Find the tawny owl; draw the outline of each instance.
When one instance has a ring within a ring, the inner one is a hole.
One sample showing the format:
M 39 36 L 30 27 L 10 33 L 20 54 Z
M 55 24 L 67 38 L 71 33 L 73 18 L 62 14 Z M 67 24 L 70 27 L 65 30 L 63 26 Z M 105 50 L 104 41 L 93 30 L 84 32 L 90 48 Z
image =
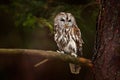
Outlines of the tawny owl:
M 82 56 L 82 47 L 83 41 L 81 37 L 81 33 L 80 30 L 77 25 L 74 17 L 71 13 L 60 12 L 58 15 L 57 14 L 54 20 L 54 39 L 56 42 L 59 49 L 59 52 L 62 53 L 63 53 L 71 55 L 75 57 Z M 71 73 L 78 74 L 80 71 L 81 67 L 78 65 L 74 65 L 76 64 L 69 63 L 70 68 L 71 72 Z

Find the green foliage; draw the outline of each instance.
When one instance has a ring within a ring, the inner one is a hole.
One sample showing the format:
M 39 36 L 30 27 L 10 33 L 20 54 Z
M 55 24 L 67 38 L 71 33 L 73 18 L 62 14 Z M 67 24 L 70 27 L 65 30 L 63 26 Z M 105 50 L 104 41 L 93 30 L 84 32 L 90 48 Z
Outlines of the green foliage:
M 47 19 L 43 18 L 36 18 L 39 25 L 40 26 L 47 26 L 50 30 L 51 32 L 53 28 L 53 26 L 51 24 Z
M 77 23 L 81 26 L 85 26 L 84 22 L 88 19 L 95 19 L 97 12 L 97 11 L 93 13 L 89 13 L 91 14 L 90 16 L 91 18 L 83 19 L 81 14 L 86 12 L 88 12 L 84 10 L 85 6 L 89 4 L 86 3 L 91 1 L 89 0 L 87 0 L 85 1 L 86 5 L 85 4 L 83 5 L 76 5 L 76 3 L 74 4 L 70 4 L 71 2 L 67 0 L 63 1 L 55 0 L 12 0 L 10 4 L 8 5 L 1 5 L 0 8 L 2 7 L 3 9 L 7 11 L 7 10 L 12 12 L 13 14 L 13 15 L 15 22 L 15 26 L 20 27 L 28 27 L 32 28 L 37 27 L 42 27 L 47 26 L 52 32 L 53 26 L 53 19 L 57 13 L 61 12 L 62 11 L 69 12 L 73 14 L 76 18 Z M 95 11 L 96 10 L 90 9 L 91 10 Z M 90 25 L 93 26 L 93 24 Z M 94 8 L 96 7 L 95 5 Z M 74 0 L 70 0 L 72 1 Z M 82 1 L 81 3 L 83 3 Z M 91 3 L 93 3 L 92 1 Z M 86 16 L 85 14 L 84 16 Z
M 82 0 L 78 1 L 70 0 L 11 0 L 11 2 L 7 5 L 4 4 L 0 5 L 0 10 L 12 15 L 12 16 L 14 20 L 14 24 L 16 28 L 20 29 L 21 33 L 23 33 L 23 35 L 32 33 L 32 30 L 34 30 L 38 27 L 42 28 L 46 27 L 49 28 L 50 31 L 53 32 L 53 22 L 55 15 L 62 11 L 67 12 L 69 12 L 73 14 L 74 15 L 78 26 L 81 30 L 84 42 L 85 42 L 86 51 L 88 51 L 88 53 L 92 53 L 90 52 L 89 52 L 93 46 L 95 34 L 96 19 L 98 15 L 98 5 L 93 1 L 95 0 Z
M 20 15 L 18 16 L 18 20 L 15 21 L 15 25 L 18 26 L 22 25 L 24 27 L 34 27 L 34 26 L 36 22 L 36 20 L 34 16 L 33 17 L 31 13 L 29 13 L 29 14 L 23 17 L 24 16 Z M 22 18 L 21 19 L 21 17 L 22 17 Z
M 30 26 L 33 27 L 35 23 L 35 18 L 36 17 L 32 16 L 33 15 L 29 13 L 26 18 L 27 19 L 23 22 L 23 26 L 30 27 Z

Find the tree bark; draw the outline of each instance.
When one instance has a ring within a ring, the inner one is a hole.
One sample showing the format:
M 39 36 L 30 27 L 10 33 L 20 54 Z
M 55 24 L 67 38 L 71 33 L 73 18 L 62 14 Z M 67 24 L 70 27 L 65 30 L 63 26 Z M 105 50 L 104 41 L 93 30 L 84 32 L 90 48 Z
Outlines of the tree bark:
M 96 45 L 95 49 L 94 62 L 94 76 L 95 80 L 120 80 L 120 0 L 101 0 L 100 7 L 100 12 L 98 20 L 97 31 Z

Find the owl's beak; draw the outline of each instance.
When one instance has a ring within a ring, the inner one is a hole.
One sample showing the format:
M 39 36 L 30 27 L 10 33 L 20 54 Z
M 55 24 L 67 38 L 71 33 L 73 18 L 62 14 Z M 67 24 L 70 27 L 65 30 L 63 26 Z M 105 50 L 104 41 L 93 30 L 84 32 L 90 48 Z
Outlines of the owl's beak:
M 65 28 L 68 28 L 68 24 L 65 24 Z

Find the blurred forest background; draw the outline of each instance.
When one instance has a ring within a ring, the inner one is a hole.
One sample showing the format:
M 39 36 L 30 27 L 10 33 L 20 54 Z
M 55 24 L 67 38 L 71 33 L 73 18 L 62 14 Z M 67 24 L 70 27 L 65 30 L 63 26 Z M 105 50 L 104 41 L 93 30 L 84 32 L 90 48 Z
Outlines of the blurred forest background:
M 83 48 L 84 57 L 89 58 L 91 58 L 93 54 L 94 43 L 96 32 L 96 28 L 97 18 L 99 10 L 99 6 L 95 0 L 0 0 L 0 48 L 12 48 L 33 49 L 52 50 L 56 51 L 57 47 L 55 42 L 53 38 L 53 22 L 54 18 L 58 13 L 62 11 L 71 13 L 75 16 L 78 27 L 80 28 L 82 33 L 82 37 L 84 41 L 84 50 Z M 19 55 L 14 56 L 14 55 L 11 57 L 7 55 L 3 56 L 0 57 L 0 58 L 2 62 L 0 64 L 4 66 L 0 66 L 0 79 L 5 80 L 36 80 L 31 78 L 34 76 L 39 80 L 43 79 L 44 80 L 72 80 L 75 76 L 72 74 L 68 73 L 69 70 L 68 63 L 66 68 L 64 65 L 67 64 L 56 60 L 52 61 L 54 60 L 48 61 L 51 62 L 44 65 L 39 68 L 36 69 L 32 66 L 35 64 L 39 61 L 43 59 L 44 58 L 40 58 L 37 56 L 33 56 L 19 57 Z M 76 76 L 76 80 L 84 80 L 86 71 L 88 71 L 88 68 L 87 70 L 82 68 L 81 74 Z M 27 79 L 21 79 L 21 76 L 26 77 L 27 75 Z M 49 75 L 50 76 L 52 77 L 50 79 Z
M 24 48 L 35 49 L 52 50 L 56 50 L 57 48 L 55 41 L 54 43 L 53 34 L 53 22 L 55 15 L 62 11 L 72 13 L 75 17 L 78 25 L 81 30 L 83 39 L 85 43 L 84 46 L 84 56 L 89 58 L 92 56 L 93 52 L 94 41 L 95 39 L 96 21 L 98 14 L 98 6 L 95 0 L 77 0 L 79 1 L 71 0 L 0 0 L 0 48 Z

